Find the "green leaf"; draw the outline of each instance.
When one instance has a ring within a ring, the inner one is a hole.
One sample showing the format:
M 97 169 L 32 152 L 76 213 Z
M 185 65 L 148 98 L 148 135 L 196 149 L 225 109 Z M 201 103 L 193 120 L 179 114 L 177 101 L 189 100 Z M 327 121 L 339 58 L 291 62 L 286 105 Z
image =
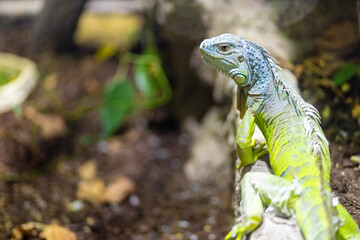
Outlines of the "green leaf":
M 137 88 L 143 96 L 142 106 L 144 109 L 157 107 L 165 104 L 171 99 L 172 93 L 171 87 L 164 71 L 161 64 L 160 57 L 156 49 L 152 47 L 147 47 L 144 52 L 144 54 L 140 55 L 134 59 L 135 68 L 134 75 Z
M 122 79 L 121 81 L 113 82 L 109 84 L 105 87 L 105 99 L 103 104 L 100 109 L 101 121 L 103 128 L 103 136 L 107 137 L 111 136 L 118 128 L 123 122 L 126 116 L 131 112 L 134 101 L 135 96 L 135 92 L 133 87 L 131 83 L 126 79 Z
M 344 65 L 338 70 L 333 78 L 333 81 L 337 87 L 348 81 L 357 74 L 357 69 L 360 67 L 353 63 L 347 63 Z
M 156 97 L 157 87 L 154 80 L 152 75 L 151 74 L 148 64 L 137 64 L 135 65 L 135 69 L 134 76 L 136 85 L 139 91 L 143 94 L 146 99 L 150 100 L 155 98 Z

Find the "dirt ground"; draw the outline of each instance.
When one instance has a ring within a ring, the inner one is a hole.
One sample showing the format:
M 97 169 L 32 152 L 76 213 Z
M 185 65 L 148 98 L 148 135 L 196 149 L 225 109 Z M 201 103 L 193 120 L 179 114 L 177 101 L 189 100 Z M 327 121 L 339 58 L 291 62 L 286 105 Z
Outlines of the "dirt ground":
M 148 111 L 127 122 L 114 137 L 107 141 L 91 141 L 91 136 L 96 136 L 100 131 L 99 117 L 97 111 L 92 111 L 74 120 L 69 113 L 78 108 L 78 104 L 87 104 L 99 101 L 102 87 L 107 79 L 113 75 L 117 64 L 115 60 L 109 60 L 101 64 L 95 62 L 90 51 L 81 49 L 71 54 L 64 54 L 52 59 L 44 56 L 38 60 L 42 79 L 38 87 L 24 107 L 33 106 L 40 112 L 56 114 L 65 117 L 67 130 L 64 135 L 48 140 L 42 138 L 33 123 L 25 117 L 16 117 L 12 112 L 0 115 L 0 159 L 1 167 L 0 196 L 0 239 L 9 239 L 13 228 L 20 224 L 34 221 L 48 224 L 57 223 L 75 232 L 79 239 L 130 239 L 134 240 L 149 239 L 221 239 L 229 230 L 232 221 L 231 198 L 226 190 L 210 186 L 191 184 L 185 179 L 182 168 L 188 157 L 191 140 L 188 134 L 180 131 L 165 108 Z M 360 154 L 359 138 L 354 137 L 335 140 L 335 134 L 328 134 L 333 162 L 332 187 L 342 203 L 360 224 L 360 170 L 358 164 L 349 160 L 350 156 Z M 124 176 L 135 182 L 135 190 L 120 204 L 103 203 L 94 204 L 84 201 L 80 210 L 69 207 L 76 199 L 76 192 L 80 179 L 78 171 L 79 167 L 90 160 L 98 165 L 97 176 L 107 183 L 119 176 Z M 2 20 L 0 26 L 0 51 L 15 53 L 25 57 L 30 25 L 29 20 L 17 21 L 6 21 Z M 57 84 L 52 95 L 47 93 L 44 78 L 56 72 Z M 328 124 L 326 133 L 339 126 Z M 23 239 L 38 239 L 29 237 Z M 9 177 L 8 173 L 15 173 Z

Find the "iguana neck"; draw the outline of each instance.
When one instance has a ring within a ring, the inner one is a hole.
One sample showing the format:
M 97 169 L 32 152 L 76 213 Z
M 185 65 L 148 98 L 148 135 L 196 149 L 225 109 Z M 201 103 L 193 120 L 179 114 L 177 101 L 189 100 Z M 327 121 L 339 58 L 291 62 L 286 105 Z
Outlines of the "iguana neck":
M 248 102 L 247 107 L 250 108 L 255 115 L 260 115 L 264 114 L 268 117 L 273 117 L 271 116 L 274 111 L 267 109 L 266 105 L 273 104 L 270 102 L 275 102 L 274 96 L 276 96 L 276 87 L 273 80 L 274 75 L 273 71 L 274 71 L 267 61 L 257 61 L 260 63 L 256 64 L 254 61 L 250 64 L 252 72 L 252 79 L 253 85 L 249 87 L 248 92 Z M 276 99 L 276 103 L 277 102 L 283 99 Z

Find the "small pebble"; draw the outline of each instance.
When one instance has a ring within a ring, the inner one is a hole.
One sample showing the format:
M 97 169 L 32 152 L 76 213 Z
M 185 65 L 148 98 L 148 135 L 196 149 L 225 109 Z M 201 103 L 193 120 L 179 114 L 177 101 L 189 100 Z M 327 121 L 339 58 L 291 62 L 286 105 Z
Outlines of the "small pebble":
M 216 220 L 215 217 L 210 217 L 206 219 L 206 223 L 209 224 L 215 224 Z
M 215 234 L 213 233 L 212 233 L 208 235 L 208 239 L 210 240 L 214 240 L 217 239 Z
M 204 225 L 203 230 L 205 232 L 210 232 L 212 230 L 212 226 L 210 225 Z
M 346 131 L 342 130 L 340 130 L 339 133 L 339 135 L 345 139 L 348 137 L 348 133 Z
M 189 144 L 190 142 L 190 135 L 187 133 L 183 133 L 179 136 L 178 140 L 180 144 L 185 146 Z
M 175 158 L 171 160 L 171 165 L 172 169 L 177 170 L 181 168 L 182 167 L 182 163 L 181 162 L 178 158 Z
M 169 158 L 170 154 L 170 150 L 166 148 L 162 148 L 155 150 L 153 154 L 154 155 L 153 157 L 158 160 L 164 160 L 168 158 Z
M 193 233 L 190 237 L 190 240 L 198 240 L 198 236 L 194 235 Z
M 102 153 L 107 153 L 108 151 L 108 143 L 105 141 L 100 141 L 97 145 L 97 150 Z
M 93 218 L 89 217 L 86 218 L 86 223 L 91 226 L 93 226 L 95 224 L 95 220 Z
M 184 220 L 180 220 L 179 222 L 178 220 L 178 226 L 182 228 L 187 228 L 191 225 L 190 224 L 189 222 Z
M 139 206 L 140 202 L 140 200 L 138 196 L 134 194 L 132 194 L 131 196 L 130 194 L 129 200 L 130 204 L 135 207 Z
M 87 233 L 91 233 L 92 231 L 90 227 L 88 226 L 84 226 L 83 229 L 84 232 Z
M 177 233 L 176 232 L 175 237 L 177 240 L 181 240 L 184 239 L 184 235 L 181 233 Z
M 191 198 L 192 197 L 192 193 L 191 192 L 187 190 L 187 191 L 180 192 L 178 196 L 178 199 L 182 200 L 186 200 Z
M 350 157 L 351 162 L 352 161 L 360 164 L 360 155 L 354 155 Z
M 76 200 L 74 201 L 70 203 L 69 202 L 68 209 L 71 211 L 76 212 L 82 210 L 84 207 L 84 203 L 80 200 Z
M 157 136 L 153 135 L 150 135 L 147 140 L 147 144 L 148 142 L 149 146 L 154 147 L 159 147 L 161 143 L 161 139 Z
M 148 125 L 148 121 L 144 118 L 138 118 L 135 122 L 135 126 L 141 131 L 145 130 L 146 129 Z
M 169 234 L 171 233 L 171 230 L 169 226 L 167 225 L 163 225 L 160 227 L 160 231 L 164 233 Z

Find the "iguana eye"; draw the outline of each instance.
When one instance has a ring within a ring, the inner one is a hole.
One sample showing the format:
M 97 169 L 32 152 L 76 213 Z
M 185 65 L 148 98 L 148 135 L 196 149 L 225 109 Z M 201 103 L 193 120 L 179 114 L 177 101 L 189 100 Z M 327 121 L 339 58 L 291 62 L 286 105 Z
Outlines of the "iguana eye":
M 218 47 L 219 50 L 223 52 L 227 52 L 230 48 L 231 47 L 227 44 L 220 44 Z

